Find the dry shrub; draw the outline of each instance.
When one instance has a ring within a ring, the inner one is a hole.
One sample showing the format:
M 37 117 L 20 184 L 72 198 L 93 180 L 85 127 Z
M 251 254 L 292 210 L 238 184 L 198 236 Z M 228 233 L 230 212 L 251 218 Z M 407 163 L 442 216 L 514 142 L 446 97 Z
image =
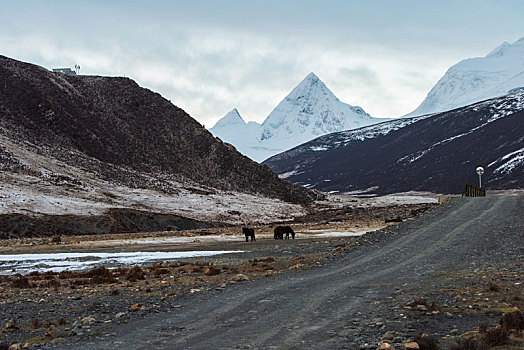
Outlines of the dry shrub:
M 453 345 L 449 348 L 452 350 L 486 350 L 483 348 L 478 347 L 477 341 L 475 339 L 471 338 L 467 339 L 459 338 L 460 339 L 456 340 L 456 344 Z
M 427 306 L 427 299 L 420 298 L 416 298 L 418 299 L 415 299 L 410 303 L 407 304 L 407 306 L 416 307 L 418 305 L 422 305 Z
M 204 273 L 208 276 L 210 276 L 217 275 L 221 273 L 221 269 L 213 266 L 212 266 L 208 268 L 207 268 Z
M 192 273 L 202 273 L 204 271 L 204 267 L 199 265 L 195 265 L 197 266 L 193 266 L 191 270 Z
M 176 263 L 175 263 L 171 266 L 176 267 L 182 267 L 189 264 L 188 262 L 178 262 Z
M 500 286 L 494 283 L 490 283 L 488 289 L 489 291 L 494 292 L 499 292 L 500 290 Z
M 41 328 L 42 324 L 41 323 L 37 318 L 33 318 L 31 321 L 31 326 L 36 329 Z
M 438 350 L 439 348 L 438 341 L 433 337 L 427 334 L 417 334 L 415 337 L 415 341 L 419 346 L 420 350 Z
M 134 282 L 145 279 L 145 275 L 146 275 L 145 271 L 139 266 L 135 266 L 131 268 L 127 271 L 126 278 L 129 281 Z
M 11 281 L 11 286 L 15 288 L 22 288 L 26 289 L 27 288 L 34 288 L 34 285 L 31 283 L 30 282 L 28 278 L 24 276 L 19 276 Z
M 113 272 L 103 266 L 100 266 L 87 271 L 83 273 L 83 277 L 86 277 L 90 279 L 89 282 L 92 284 L 102 284 L 115 283 L 116 281 L 115 277 L 113 276 Z
M 159 267 L 155 267 L 151 269 L 152 273 L 154 277 L 158 277 L 162 275 L 168 274 L 171 272 L 168 269 Z
M 268 258 L 262 258 L 258 259 L 256 258 L 248 261 L 251 263 L 264 262 L 274 262 L 275 260 L 275 259 L 271 257 L 266 257 Z
M 62 284 L 58 281 L 54 279 L 49 279 L 51 280 L 45 280 L 38 285 L 39 288 L 59 288 L 61 285 Z
M 500 321 L 500 325 L 502 329 L 507 331 L 512 330 L 524 330 L 524 314 L 522 311 L 518 310 L 517 311 L 506 313 L 503 315 Z
M 113 289 L 110 291 L 110 295 L 115 296 L 120 294 L 120 290 L 118 289 Z
M 461 339 L 457 340 L 457 344 L 451 347 L 452 350 L 484 350 L 491 349 L 492 347 L 505 345 L 509 343 L 509 333 L 501 328 L 499 327 L 496 327 L 488 329 L 476 336 L 468 339 Z

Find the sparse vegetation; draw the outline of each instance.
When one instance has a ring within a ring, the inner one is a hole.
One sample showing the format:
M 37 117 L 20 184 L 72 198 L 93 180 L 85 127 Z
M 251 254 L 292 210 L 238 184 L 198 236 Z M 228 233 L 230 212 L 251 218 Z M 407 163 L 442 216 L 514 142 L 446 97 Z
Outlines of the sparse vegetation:
M 438 344 L 438 341 L 433 337 L 427 334 L 417 334 L 414 339 L 417 344 L 419 345 L 420 349 L 421 350 L 439 350 L 440 348 Z

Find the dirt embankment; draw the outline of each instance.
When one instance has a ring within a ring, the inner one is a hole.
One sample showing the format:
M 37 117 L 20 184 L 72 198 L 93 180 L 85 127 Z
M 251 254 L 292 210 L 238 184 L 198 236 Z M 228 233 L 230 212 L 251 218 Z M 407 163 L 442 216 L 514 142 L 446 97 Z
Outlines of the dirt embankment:
M 141 211 L 128 209 L 110 209 L 103 215 L 50 215 L 32 216 L 21 214 L 8 214 L 0 215 L 0 239 L 27 237 L 37 237 L 59 235 L 98 234 L 125 232 L 146 232 L 157 231 L 186 230 L 209 227 L 211 224 L 175 215 Z

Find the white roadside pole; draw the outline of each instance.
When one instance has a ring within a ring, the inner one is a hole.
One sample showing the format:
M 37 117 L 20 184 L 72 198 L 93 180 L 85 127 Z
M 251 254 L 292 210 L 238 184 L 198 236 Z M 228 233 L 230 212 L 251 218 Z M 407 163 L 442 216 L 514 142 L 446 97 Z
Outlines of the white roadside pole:
M 482 188 L 482 182 L 481 178 L 484 173 L 484 168 L 482 167 L 477 167 L 476 170 L 477 175 L 478 173 L 479 179 L 479 187 Z

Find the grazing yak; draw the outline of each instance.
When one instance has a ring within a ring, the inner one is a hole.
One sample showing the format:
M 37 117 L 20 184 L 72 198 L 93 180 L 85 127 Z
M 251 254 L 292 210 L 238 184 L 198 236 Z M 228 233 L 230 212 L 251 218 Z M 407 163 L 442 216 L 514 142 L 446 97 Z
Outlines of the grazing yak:
M 289 239 L 290 238 L 289 236 L 291 233 L 291 236 L 294 240 L 295 236 L 295 233 L 291 227 L 289 226 L 277 226 L 274 230 L 274 239 L 284 239 L 284 233 L 285 235 L 285 239 Z
M 251 237 L 251 241 L 256 241 L 255 234 L 255 232 L 253 228 L 242 227 L 242 231 L 245 236 L 246 240 L 246 242 L 248 242 L 248 238 Z

